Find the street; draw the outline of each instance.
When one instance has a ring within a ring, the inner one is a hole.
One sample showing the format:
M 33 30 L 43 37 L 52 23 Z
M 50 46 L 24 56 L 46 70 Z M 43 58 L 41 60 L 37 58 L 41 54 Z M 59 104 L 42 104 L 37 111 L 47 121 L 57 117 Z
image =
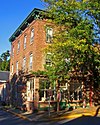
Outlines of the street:
M 0 125 L 54 125 L 57 123 L 47 122 L 33 122 L 32 120 L 32 122 L 25 120 L 24 120 L 9 113 L 2 110 L 0 110 Z
M 59 124 L 64 125 L 100 125 L 100 117 L 96 117 L 92 116 L 94 117 L 90 116 L 84 116 L 71 120 L 67 121 L 69 120 L 64 120 L 59 122 Z
M 68 119 L 60 121 L 50 122 L 52 121 L 48 122 L 39 122 L 41 121 L 33 122 L 34 121 L 31 122 L 27 120 L 24 120 L 9 113 L 2 110 L 0 110 L 0 125 L 100 125 L 100 117 L 84 116 L 74 119 L 69 119 L 71 120 Z

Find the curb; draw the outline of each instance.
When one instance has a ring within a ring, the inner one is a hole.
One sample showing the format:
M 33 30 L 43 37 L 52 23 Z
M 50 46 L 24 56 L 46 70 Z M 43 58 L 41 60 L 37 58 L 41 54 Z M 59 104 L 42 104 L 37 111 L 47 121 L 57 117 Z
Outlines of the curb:
M 17 113 L 13 112 L 9 110 L 7 111 L 11 113 L 11 114 L 15 114 L 14 115 L 19 117 L 25 120 L 31 121 L 31 119 L 27 118 L 27 117 Z
M 4 109 L 3 107 L 3 110 L 8 112 L 23 119 L 26 120 L 30 121 L 30 122 L 34 121 L 35 122 L 39 122 L 37 121 L 42 122 L 54 121 L 58 121 L 67 119 L 71 119 L 80 117 L 85 116 L 94 116 L 95 114 L 95 112 L 88 112 L 78 113 L 80 114 L 76 113 L 78 114 L 72 114 L 74 113 L 67 115 L 67 114 L 63 116 L 57 116 L 59 117 L 56 116 L 55 118 L 51 117 L 53 118 L 49 117 L 44 118 L 46 119 L 40 120 L 33 120 L 35 119 L 28 118 L 25 116 L 14 112 L 9 110 L 10 109 Z M 100 113 L 97 114 L 100 115 Z
M 14 112 L 7 109 L 3 109 L 3 110 L 12 114 L 21 118 L 25 120 L 32 121 L 31 119 L 27 118 L 27 117 L 20 114 Z
M 39 122 L 37 121 L 42 122 L 47 122 L 53 119 L 50 118 L 48 119 L 49 118 L 41 120 L 34 120 L 30 118 L 28 118 L 25 116 L 17 113 L 9 110 L 10 109 L 3 109 L 5 108 L 1 109 L 12 114 L 25 120 L 27 120 L 31 122 L 34 121 L 35 122 Z
M 57 118 L 52 118 L 52 120 L 57 121 L 61 120 L 70 119 L 76 118 L 84 116 L 94 116 L 95 114 L 95 112 L 89 113 L 90 112 L 86 112 L 87 113 L 74 114 L 71 115 L 71 114 L 67 116 L 65 115 L 66 116 L 61 116 Z M 100 114 L 100 113 L 99 112 L 99 114 Z

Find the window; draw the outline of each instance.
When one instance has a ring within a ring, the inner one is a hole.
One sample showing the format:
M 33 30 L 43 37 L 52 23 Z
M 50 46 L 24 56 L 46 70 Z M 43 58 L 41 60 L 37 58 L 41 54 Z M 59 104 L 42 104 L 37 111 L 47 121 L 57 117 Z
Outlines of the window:
M 32 70 L 32 66 L 33 60 L 33 54 L 31 52 L 30 57 L 29 68 L 31 70 Z
M 48 27 L 47 26 L 46 33 L 46 41 L 47 43 L 51 43 L 52 42 L 53 34 L 53 29 Z
M 18 76 L 18 60 L 16 63 L 16 73 Z
M 32 43 L 34 39 L 34 29 L 31 29 L 31 32 L 30 43 Z
M 20 49 L 20 41 L 18 41 L 17 51 L 17 55 Z
M 25 34 L 24 39 L 24 50 L 26 48 L 26 44 L 27 36 Z
M 33 101 L 34 99 L 34 79 L 29 79 L 29 81 L 27 81 L 27 100 L 29 101 Z
M 46 66 L 51 66 L 52 62 L 51 61 L 51 53 L 47 53 L 45 62 L 46 64 Z
M 45 79 L 39 79 L 39 81 L 40 85 L 39 83 L 40 87 L 39 85 L 40 90 L 39 93 L 40 97 L 39 95 L 39 101 L 47 101 L 49 98 L 49 96 L 51 100 L 56 100 L 56 92 L 53 87 L 51 89 L 50 81 L 49 81 Z
M 33 90 L 34 88 L 34 79 L 30 79 L 30 90 Z
M 12 63 L 12 65 L 11 72 L 13 75 L 13 70 L 14 68 Z
M 12 46 L 12 52 L 11 50 L 12 56 L 13 58 L 14 54 L 14 46 Z
M 31 95 L 30 100 L 34 100 L 34 80 L 32 79 L 30 79 L 30 91 Z
M 24 57 L 23 60 L 23 66 L 22 67 L 24 72 L 26 68 L 26 57 Z

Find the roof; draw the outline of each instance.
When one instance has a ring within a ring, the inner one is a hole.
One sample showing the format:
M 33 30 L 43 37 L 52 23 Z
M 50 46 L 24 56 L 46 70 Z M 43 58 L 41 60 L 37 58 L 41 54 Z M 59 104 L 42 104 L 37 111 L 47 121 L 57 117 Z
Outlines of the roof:
M 34 20 L 37 18 L 39 18 L 40 12 L 44 11 L 36 8 L 33 9 L 33 10 L 22 23 L 16 30 L 9 39 L 10 42 L 13 42 L 16 38 L 17 37 L 23 32 L 21 31 L 24 31 L 29 24 Z
M 10 72 L 8 71 L 0 71 L 0 82 L 4 82 L 9 80 L 9 76 Z

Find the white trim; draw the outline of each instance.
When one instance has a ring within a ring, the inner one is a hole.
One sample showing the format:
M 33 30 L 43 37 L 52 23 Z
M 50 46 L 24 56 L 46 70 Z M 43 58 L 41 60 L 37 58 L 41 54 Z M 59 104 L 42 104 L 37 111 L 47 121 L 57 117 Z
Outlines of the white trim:
M 0 82 L 8 82 L 5 80 L 0 80 Z

